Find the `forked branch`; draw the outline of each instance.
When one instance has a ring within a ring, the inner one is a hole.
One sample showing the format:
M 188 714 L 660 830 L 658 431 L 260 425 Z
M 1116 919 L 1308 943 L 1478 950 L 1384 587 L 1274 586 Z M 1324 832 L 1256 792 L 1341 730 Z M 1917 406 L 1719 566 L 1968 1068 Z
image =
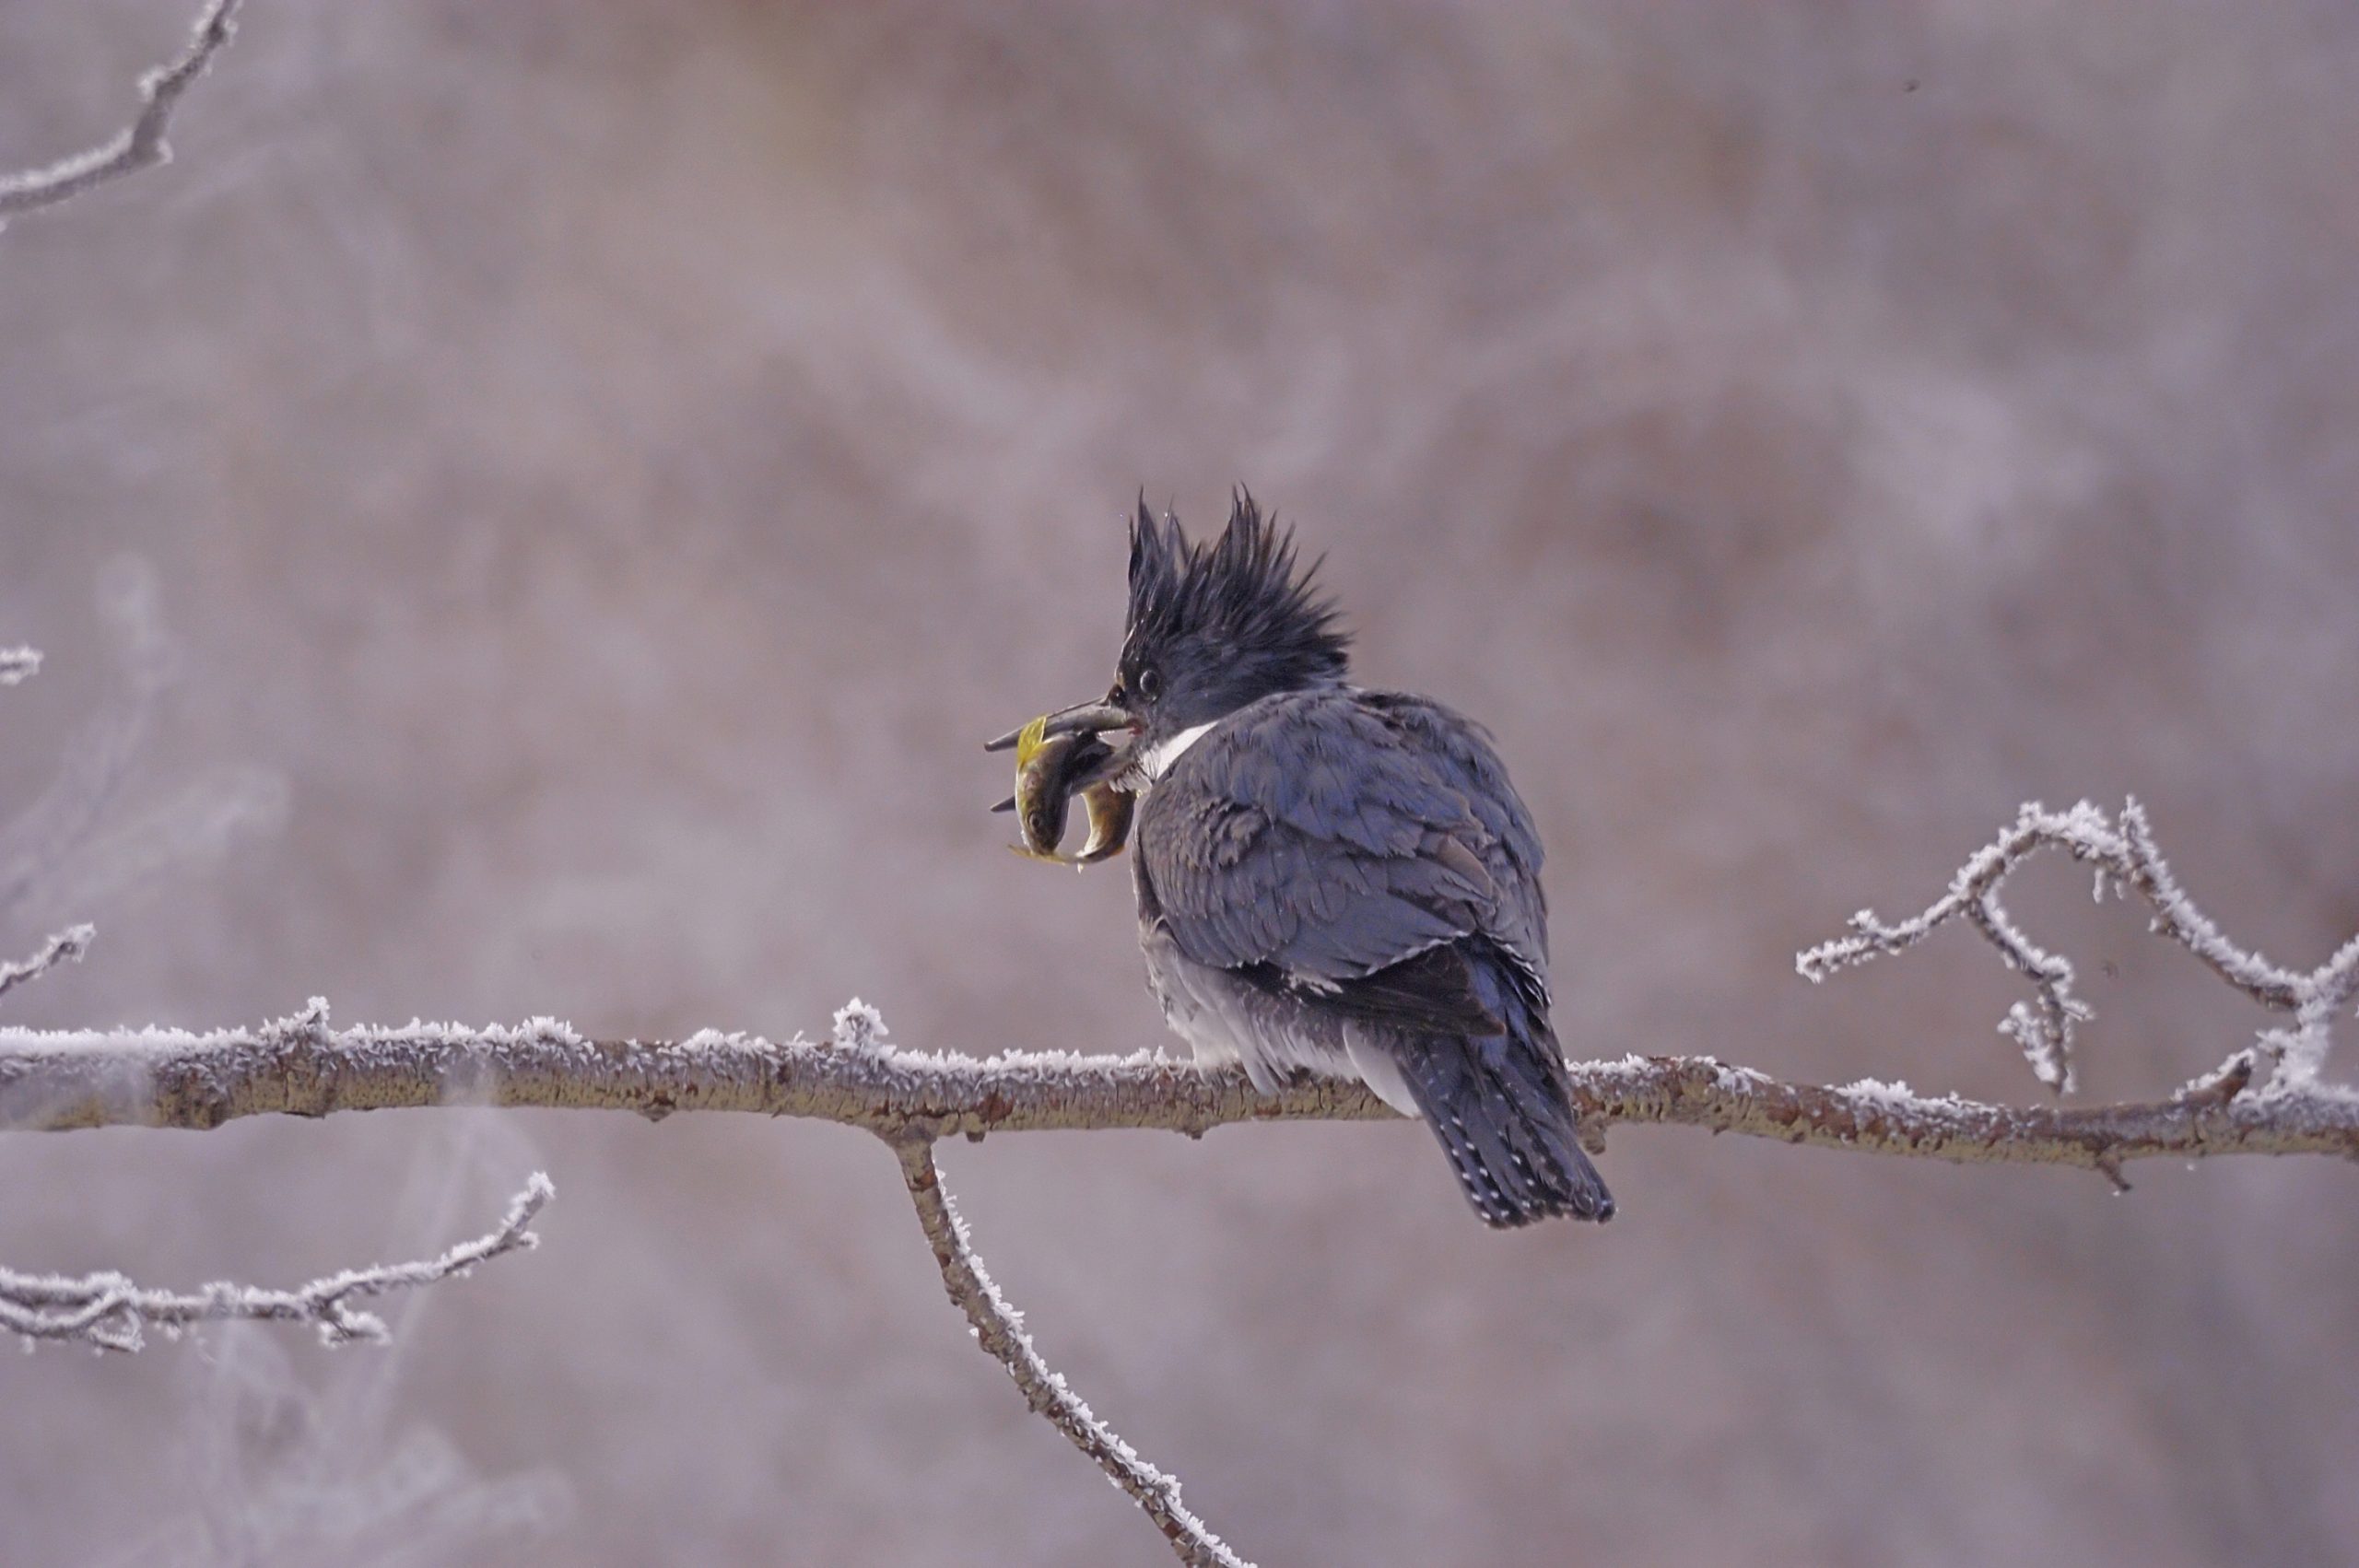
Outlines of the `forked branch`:
M 2094 1015 L 2075 993 L 2072 962 L 2036 944 L 2017 927 L 2001 901 L 2001 887 L 2015 869 L 2050 848 L 2093 867 L 2094 895 L 2101 901 L 2109 889 L 2136 895 L 2150 907 L 2150 930 L 2189 951 L 2224 982 L 2271 1011 L 2293 1014 L 2293 1027 L 2263 1029 L 2254 1049 L 2273 1065 L 2262 1094 L 2271 1099 L 2342 1093 L 2321 1084 L 2318 1074 L 2331 1045 L 2330 1022 L 2359 996 L 2359 935 L 2310 971 L 2293 971 L 2228 940 L 2182 889 L 2159 849 L 2142 805 L 2133 798 L 2125 802 L 2117 824 L 2087 801 L 2060 813 L 2028 802 L 2013 825 L 1966 860 L 1942 897 L 1909 919 L 1887 923 L 1867 908 L 1851 917 L 1852 934 L 1812 947 L 1797 956 L 1799 972 L 1815 983 L 1842 969 L 1912 947 L 1944 924 L 1962 918 L 1973 925 L 2033 987 L 2033 1001 L 2013 1003 L 2000 1028 L 2018 1041 L 2040 1081 L 2061 1093 L 2073 1086 L 2074 1026 Z M 2241 1049 L 2182 1091 L 2182 1095 L 2225 1082 L 2243 1061 L 2243 1078 L 2251 1076 L 2250 1052 Z

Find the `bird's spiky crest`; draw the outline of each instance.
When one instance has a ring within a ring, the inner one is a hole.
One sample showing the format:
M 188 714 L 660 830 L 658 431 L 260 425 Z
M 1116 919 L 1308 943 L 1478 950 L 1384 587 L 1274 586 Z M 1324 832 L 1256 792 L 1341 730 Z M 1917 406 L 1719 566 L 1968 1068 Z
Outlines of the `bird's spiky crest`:
M 1339 682 L 1345 673 L 1350 638 L 1332 603 L 1315 585 L 1318 562 L 1299 568 L 1292 531 L 1265 517 L 1249 492 L 1238 488 L 1227 524 L 1217 539 L 1191 543 L 1171 512 L 1156 520 L 1142 497 L 1130 532 L 1129 600 L 1123 660 L 1153 660 L 1168 649 L 1191 645 L 1216 656 L 1269 665 L 1285 686 Z

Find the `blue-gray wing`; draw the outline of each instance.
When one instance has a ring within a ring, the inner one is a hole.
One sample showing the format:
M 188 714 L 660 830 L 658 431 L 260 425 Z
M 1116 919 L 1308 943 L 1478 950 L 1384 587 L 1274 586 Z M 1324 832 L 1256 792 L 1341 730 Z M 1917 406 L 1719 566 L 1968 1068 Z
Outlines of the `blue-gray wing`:
M 1249 971 L 1351 1010 L 1460 1032 L 1497 1027 L 1497 996 L 1484 974 L 1497 957 L 1540 1011 L 1547 1006 L 1545 909 L 1538 875 L 1543 853 L 1529 816 L 1481 728 L 1436 703 L 1399 694 L 1335 690 L 1267 697 L 1228 717 L 1187 751 L 1144 801 L 1133 844 L 1166 928 L 1187 958 L 1215 968 Z

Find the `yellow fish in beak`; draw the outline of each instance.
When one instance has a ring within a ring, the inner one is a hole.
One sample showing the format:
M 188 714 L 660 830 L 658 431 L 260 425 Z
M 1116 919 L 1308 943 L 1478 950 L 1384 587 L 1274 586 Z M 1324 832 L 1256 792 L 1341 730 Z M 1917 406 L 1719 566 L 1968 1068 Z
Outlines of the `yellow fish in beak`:
M 1086 731 L 1046 734 L 1046 715 L 1030 721 L 1015 735 L 1016 781 L 1015 795 L 993 809 L 1015 812 L 1022 843 L 1009 848 L 1030 858 L 1080 868 L 1111 857 L 1124 848 L 1133 820 L 1134 796 L 1102 782 L 1080 789 L 1089 824 L 1089 836 L 1078 855 L 1065 856 L 1058 851 L 1064 836 L 1074 782 L 1101 766 L 1113 752 L 1096 733 Z

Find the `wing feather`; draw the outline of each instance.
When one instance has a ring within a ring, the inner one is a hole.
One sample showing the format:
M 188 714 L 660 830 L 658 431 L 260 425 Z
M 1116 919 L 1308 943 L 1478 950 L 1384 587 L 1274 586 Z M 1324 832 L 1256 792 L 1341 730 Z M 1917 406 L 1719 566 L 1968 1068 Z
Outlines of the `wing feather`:
M 1141 875 L 1150 880 L 1162 919 L 1181 953 L 1196 963 L 1286 983 L 1356 1012 L 1456 1031 L 1496 1029 L 1498 1022 L 1469 966 L 1482 952 L 1503 955 L 1543 1011 L 1547 1004 L 1545 909 L 1537 877 L 1542 852 L 1529 815 L 1481 729 L 1438 704 L 1403 695 L 1336 689 L 1266 697 L 1223 720 L 1187 751 L 1143 802 L 1134 841 Z

